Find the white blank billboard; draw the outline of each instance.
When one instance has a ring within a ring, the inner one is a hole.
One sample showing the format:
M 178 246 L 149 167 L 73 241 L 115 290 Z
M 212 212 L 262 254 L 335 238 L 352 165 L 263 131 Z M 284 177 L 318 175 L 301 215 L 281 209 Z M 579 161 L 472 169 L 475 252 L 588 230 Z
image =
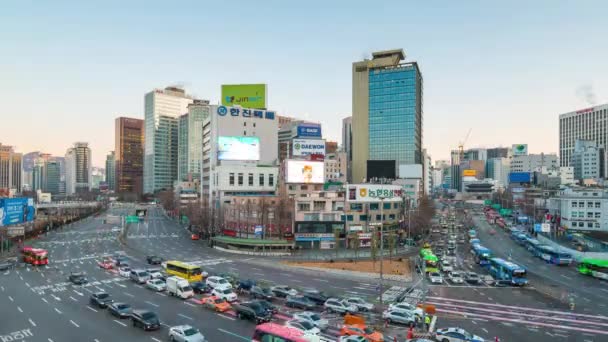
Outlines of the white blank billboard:
M 318 161 L 292 160 L 286 160 L 286 173 L 287 183 L 295 183 L 316 184 L 324 183 L 324 162 Z

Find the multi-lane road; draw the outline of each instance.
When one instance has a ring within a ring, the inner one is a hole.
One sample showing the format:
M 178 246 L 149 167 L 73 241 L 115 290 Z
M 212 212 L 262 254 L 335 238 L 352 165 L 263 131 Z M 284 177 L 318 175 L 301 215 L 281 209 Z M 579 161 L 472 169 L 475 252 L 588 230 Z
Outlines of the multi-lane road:
M 183 301 L 144 288 L 112 272 L 99 268 L 96 263 L 105 255 L 121 250 L 128 256 L 130 264 L 135 267 L 146 267 L 145 255 L 157 255 L 167 259 L 183 260 L 201 265 L 206 272 L 235 273 L 241 277 L 299 288 L 311 287 L 341 295 L 351 295 L 374 299 L 378 295 L 374 281 L 364 281 L 323 273 L 313 274 L 276 267 L 276 260 L 229 254 L 208 248 L 203 241 L 192 241 L 186 231 L 164 215 L 160 209 L 151 208 L 144 222 L 130 225 L 126 233 L 125 246 L 118 239 L 121 229 L 112 224 L 104 224 L 104 215 L 84 221 L 36 240 L 35 244 L 50 251 L 50 264 L 46 267 L 22 267 L 0 274 L 0 340 L 30 341 L 167 341 L 168 326 L 188 324 L 200 329 L 209 341 L 250 341 L 254 326 L 251 322 L 236 320 L 232 312 L 219 314 L 206 310 L 194 300 Z M 427 301 L 437 306 L 438 327 L 459 326 L 491 340 L 498 335 L 502 341 L 603 341 L 607 336 L 608 318 L 601 316 L 607 311 L 590 304 L 583 309 L 571 312 L 560 303 L 531 288 L 496 288 L 488 286 L 450 285 L 432 286 L 423 281 L 417 282 L 416 286 L 429 289 Z M 88 306 L 89 294 L 99 291 L 108 292 L 115 300 L 129 303 L 135 308 L 149 309 L 158 313 L 163 325 L 161 331 L 145 332 L 132 327 L 129 320 L 120 320 L 109 315 L 105 310 Z M 459 245 L 457 253 L 458 267 L 483 273 L 472 260 L 465 245 Z M 67 281 L 70 272 L 86 272 L 90 282 L 88 286 L 75 286 Z M 323 314 L 331 320 L 332 328 L 323 333 L 326 338 L 337 339 L 340 317 Z M 281 307 L 276 319 L 281 323 L 290 317 L 294 310 Z M 405 328 L 390 326 L 390 334 L 405 336 Z M 132 209 L 111 209 L 113 215 L 132 213 Z

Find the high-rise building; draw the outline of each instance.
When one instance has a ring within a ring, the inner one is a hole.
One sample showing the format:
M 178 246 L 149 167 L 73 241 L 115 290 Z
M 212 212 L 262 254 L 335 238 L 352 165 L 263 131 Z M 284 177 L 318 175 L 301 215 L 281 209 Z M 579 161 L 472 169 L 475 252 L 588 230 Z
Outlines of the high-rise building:
M 188 105 L 188 113 L 179 117 L 178 130 L 178 177 L 180 181 L 200 179 L 201 175 L 203 139 L 203 121 L 209 117 L 209 101 L 205 100 L 194 100 L 194 102 Z
M 509 156 L 509 148 L 507 147 L 497 147 L 495 148 L 490 148 L 486 150 L 487 157 L 488 161 L 489 159 L 498 158 L 508 158 Z
M 575 149 L 571 156 L 571 166 L 573 167 L 574 177 L 575 180 L 593 179 L 605 178 L 605 169 L 604 165 L 605 161 L 605 149 L 592 140 L 575 140 Z
M 510 172 L 515 173 L 526 172 L 530 173 L 538 170 L 543 167 L 545 167 L 548 169 L 559 169 L 559 163 L 558 156 L 554 154 L 544 154 L 542 153 L 540 154 L 516 155 L 511 158 L 510 167 Z
M 352 170 L 351 168 L 352 160 L 352 116 L 348 116 L 342 120 L 342 150 L 346 152 L 347 156 L 348 163 L 347 168 L 347 181 L 352 182 L 351 174 Z
M 428 154 L 426 149 L 423 149 L 423 165 L 422 163 L 423 169 L 423 190 L 425 195 L 429 195 L 431 191 L 433 185 L 432 182 L 432 169 L 431 164 L 432 166 L 431 156 Z
M 496 180 L 498 187 L 506 188 L 508 186 L 509 182 L 510 162 L 509 158 L 504 157 L 500 158 L 492 158 L 487 161 L 486 166 L 486 177 Z
M 44 191 L 52 194 L 53 195 L 60 195 L 61 168 L 61 164 L 59 160 L 51 159 L 47 161 L 45 166 L 46 170 L 45 174 L 46 174 L 45 188 Z
M 15 152 L 13 146 L 3 145 L 0 142 L 0 197 L 3 193 L 18 192 L 22 192 L 22 160 L 23 154 Z
M 46 180 L 45 173 L 45 160 L 41 158 L 37 158 L 32 169 L 32 182 L 31 186 L 33 191 L 35 192 L 39 190 L 43 191 L 43 188 Z
M 116 131 L 115 135 L 114 166 L 115 181 L 114 191 L 123 194 L 133 194 L 137 199 L 143 194 L 144 172 L 144 120 L 124 117 L 120 117 L 115 120 Z M 164 121 L 160 118 L 159 125 Z M 160 162 L 159 158 L 156 162 Z
M 116 166 L 115 151 L 111 151 L 107 154 L 105 163 L 106 167 L 106 178 L 105 180 L 110 191 L 116 191 Z
M 372 53 L 373 58 L 353 63 L 352 70 L 353 75 L 352 110 L 353 162 L 352 170 L 353 182 L 359 182 L 376 174 L 376 170 L 386 170 L 389 163 L 394 170 L 388 170 L 389 174 L 397 174 L 399 165 L 422 164 L 423 78 L 416 62 L 403 62 L 405 55 L 402 49 Z
M 92 167 L 91 172 L 91 189 L 94 189 L 99 190 L 106 176 L 105 175 L 105 169 L 97 167 Z
M 591 140 L 602 146 L 608 146 L 608 125 L 605 124 L 608 120 L 608 104 L 596 106 L 559 115 L 559 150 L 560 166 L 571 166 L 571 158 L 574 152 L 576 140 Z
M 168 87 L 164 89 L 157 89 L 145 94 L 145 123 L 144 168 L 143 172 L 144 178 L 144 193 L 152 193 L 164 189 L 170 189 L 177 178 L 178 154 L 178 117 L 188 111 L 188 105 L 193 102 L 193 98 L 186 94 L 185 90 L 175 87 Z
M 87 142 L 76 142 L 72 147 L 68 149 L 65 156 L 66 166 L 66 195 L 72 195 L 77 193 L 90 191 L 92 186 L 92 154 Z

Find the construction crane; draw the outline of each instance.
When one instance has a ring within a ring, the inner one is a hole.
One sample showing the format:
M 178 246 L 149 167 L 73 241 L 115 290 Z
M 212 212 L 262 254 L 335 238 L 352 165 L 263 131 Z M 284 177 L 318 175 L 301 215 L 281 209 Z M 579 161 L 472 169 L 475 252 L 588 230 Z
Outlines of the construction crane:
M 464 139 L 460 142 L 459 143 L 458 147 L 459 153 L 459 162 L 462 162 L 464 159 L 464 146 L 468 139 L 472 130 L 472 128 L 470 128 L 467 133 Z

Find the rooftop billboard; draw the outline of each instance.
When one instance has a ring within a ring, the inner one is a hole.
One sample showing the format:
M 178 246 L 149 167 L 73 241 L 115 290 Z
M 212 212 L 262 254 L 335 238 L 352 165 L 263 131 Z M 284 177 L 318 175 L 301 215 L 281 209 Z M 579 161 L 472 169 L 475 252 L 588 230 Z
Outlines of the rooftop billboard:
M 287 160 L 286 167 L 287 183 L 321 184 L 324 183 L 324 162 L 316 161 L 292 160 Z
M 292 150 L 293 150 L 292 155 L 295 156 L 306 156 L 310 155 L 315 154 L 325 155 L 325 140 L 319 139 L 293 139 Z
M 266 90 L 267 88 L 266 84 L 238 84 L 234 85 L 221 85 L 222 99 L 222 105 L 227 106 L 233 106 L 237 105 L 246 108 L 263 109 L 267 108 Z
M 254 161 L 260 160 L 260 141 L 259 137 L 239 136 L 220 136 L 218 139 L 218 143 L 217 150 L 218 160 Z

